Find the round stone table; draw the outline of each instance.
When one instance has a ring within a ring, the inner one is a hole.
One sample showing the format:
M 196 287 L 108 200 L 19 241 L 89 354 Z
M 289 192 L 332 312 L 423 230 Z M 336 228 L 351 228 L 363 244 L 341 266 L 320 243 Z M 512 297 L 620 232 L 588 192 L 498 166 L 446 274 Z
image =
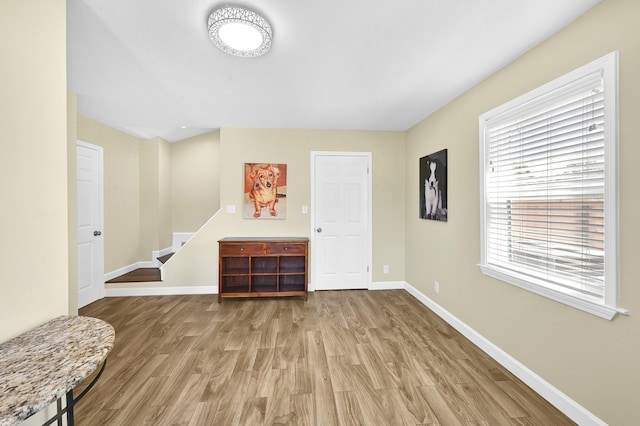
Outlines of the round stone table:
M 66 412 L 68 425 L 73 426 L 73 406 L 95 383 L 105 367 L 107 356 L 114 344 L 115 332 L 111 325 L 99 319 L 80 316 L 61 316 L 3 343 L 0 344 L 0 426 L 13 425 L 18 423 L 58 400 L 58 413 L 44 425 L 60 419 Z M 72 389 L 100 367 L 102 368 L 91 384 L 74 400 Z M 61 400 L 66 394 L 66 407 L 62 409 Z

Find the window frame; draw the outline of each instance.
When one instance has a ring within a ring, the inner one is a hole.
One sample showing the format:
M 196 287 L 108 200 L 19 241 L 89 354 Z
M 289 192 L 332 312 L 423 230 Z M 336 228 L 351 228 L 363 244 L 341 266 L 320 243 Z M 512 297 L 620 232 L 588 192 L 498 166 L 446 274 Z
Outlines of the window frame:
M 619 313 L 628 314 L 625 310 L 619 308 L 618 213 L 618 52 L 614 51 L 596 60 L 487 112 L 479 116 L 480 192 L 481 258 L 479 266 L 484 274 L 551 299 L 609 320 Z M 487 263 L 488 232 L 487 201 L 487 163 L 489 143 L 486 139 L 487 123 L 499 117 L 517 117 L 523 115 L 534 106 L 549 106 L 549 99 L 562 88 L 588 75 L 598 71 L 602 72 L 604 91 L 604 146 L 605 158 L 604 162 L 605 262 L 605 281 L 604 296 L 600 298 L 545 283 L 503 268 Z

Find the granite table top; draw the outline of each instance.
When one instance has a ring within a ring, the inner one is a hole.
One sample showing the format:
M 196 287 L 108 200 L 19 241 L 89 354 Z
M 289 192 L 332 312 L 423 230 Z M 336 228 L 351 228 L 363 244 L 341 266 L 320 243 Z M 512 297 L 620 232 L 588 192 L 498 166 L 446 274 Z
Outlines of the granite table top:
M 0 426 L 13 425 L 25 419 L 56 401 L 96 370 L 106 358 L 113 346 L 116 333 L 110 324 L 95 318 L 79 316 L 61 316 L 3 343 L 0 344 Z

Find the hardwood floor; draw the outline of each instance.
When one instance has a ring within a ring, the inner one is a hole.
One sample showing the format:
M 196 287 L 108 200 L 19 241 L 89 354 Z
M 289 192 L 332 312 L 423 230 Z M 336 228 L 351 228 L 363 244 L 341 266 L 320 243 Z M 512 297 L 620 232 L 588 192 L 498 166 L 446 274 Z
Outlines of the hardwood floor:
M 571 421 L 403 290 L 385 291 L 310 292 L 307 303 L 301 298 L 260 299 L 227 299 L 218 305 L 216 295 L 106 298 L 81 309 L 79 314 L 105 319 L 116 329 L 116 341 L 101 379 L 76 407 L 76 420 L 78 425 L 259 425 L 285 424 L 328 425 L 442 424 L 451 425 L 571 425 Z

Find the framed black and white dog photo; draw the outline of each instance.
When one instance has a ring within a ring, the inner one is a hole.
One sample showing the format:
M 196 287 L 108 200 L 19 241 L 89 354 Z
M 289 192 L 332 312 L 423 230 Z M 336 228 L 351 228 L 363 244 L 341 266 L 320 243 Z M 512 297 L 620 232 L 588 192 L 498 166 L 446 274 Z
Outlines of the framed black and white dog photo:
M 448 214 L 447 197 L 447 148 L 419 159 L 419 185 L 420 193 L 419 198 L 420 218 L 441 221 L 447 221 Z

